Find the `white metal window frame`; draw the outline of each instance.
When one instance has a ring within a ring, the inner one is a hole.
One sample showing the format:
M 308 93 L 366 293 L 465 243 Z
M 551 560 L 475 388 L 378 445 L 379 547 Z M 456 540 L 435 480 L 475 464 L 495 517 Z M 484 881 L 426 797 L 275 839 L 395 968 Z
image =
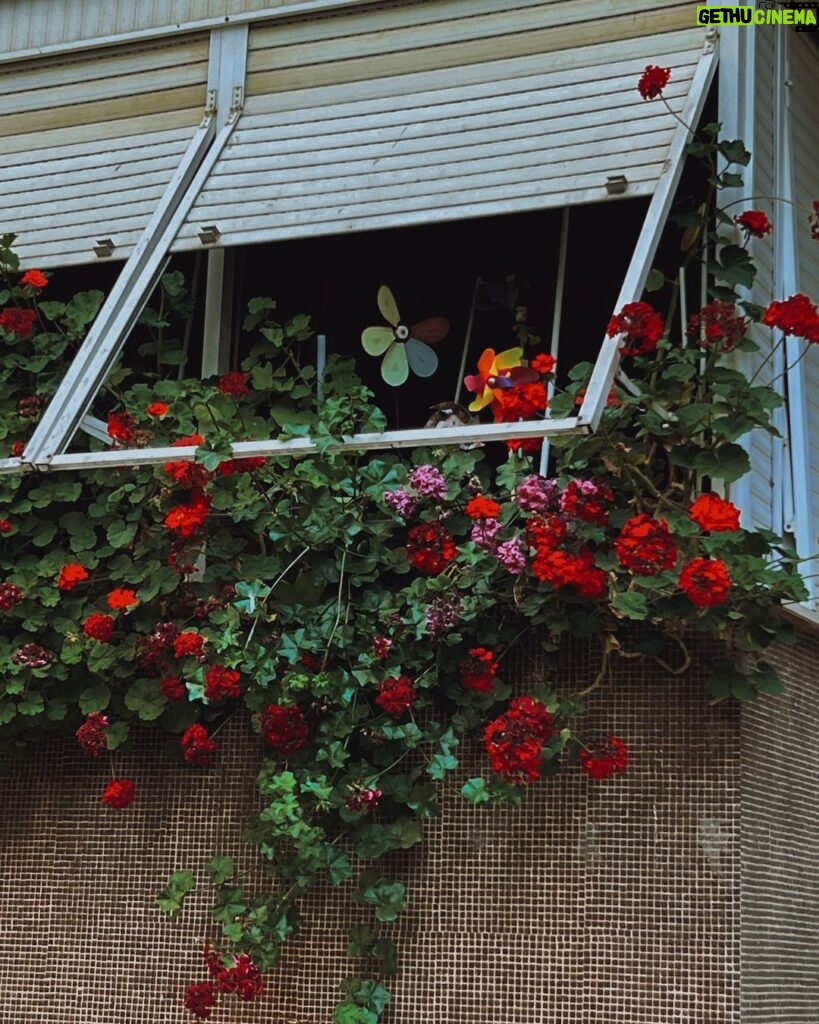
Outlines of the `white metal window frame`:
M 231 134 L 241 108 L 241 86 L 233 86 L 228 120 L 213 137 L 215 116 L 206 117 L 160 203 L 40 421 L 21 458 L 0 460 L 0 472 L 88 469 L 121 466 L 159 464 L 169 459 L 194 460 L 196 447 L 119 449 L 105 451 L 70 453 L 65 451 L 83 422 L 88 433 L 101 432 L 101 423 L 86 415 L 167 263 L 171 244 Z M 614 378 L 618 371 L 622 337 L 604 338 L 581 408 L 576 416 L 525 422 L 468 425 L 442 431 L 432 428 L 354 434 L 331 445 L 330 450 L 352 451 L 409 448 L 524 438 L 544 438 L 563 433 L 590 433 L 598 428 Z M 640 298 L 682 173 L 685 149 L 691 134 L 688 126 L 697 124 L 718 59 L 716 33 L 709 33 L 670 146 L 667 162 L 657 182 L 614 310 Z M 269 438 L 232 444 L 234 457 L 312 455 L 328 449 L 307 437 L 285 441 Z M 218 80 L 221 107 L 224 103 L 225 83 L 234 72 L 224 70 L 242 47 L 238 33 L 244 31 L 244 53 L 247 48 L 247 23 L 260 17 L 258 11 L 237 29 L 233 46 L 211 42 L 212 65 L 223 69 L 209 77 L 209 87 Z M 210 327 L 206 332 L 206 365 L 223 365 L 225 334 Z M 210 316 L 219 320 L 222 311 L 212 306 Z M 212 277 L 219 281 L 220 268 L 215 264 Z

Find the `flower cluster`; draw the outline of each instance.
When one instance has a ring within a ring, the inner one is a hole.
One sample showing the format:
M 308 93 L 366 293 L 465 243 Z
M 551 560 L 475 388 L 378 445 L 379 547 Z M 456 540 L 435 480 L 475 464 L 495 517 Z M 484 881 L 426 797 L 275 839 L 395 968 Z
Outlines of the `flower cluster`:
M 647 65 L 643 74 L 639 80 L 637 88 L 644 101 L 654 99 L 661 95 L 669 81 L 671 76 L 671 69 L 653 65 Z
M 110 642 L 114 634 L 115 628 L 115 621 L 111 616 L 104 613 L 93 613 L 87 617 L 83 625 L 83 631 L 86 636 L 101 643 L 105 643 Z
M 241 677 L 239 672 L 220 665 L 214 665 L 206 672 L 205 677 L 204 696 L 210 702 L 216 702 L 227 699 L 238 699 L 241 695 L 241 689 L 239 682 Z
M 797 293 L 786 300 L 770 302 L 763 316 L 763 323 L 770 327 L 779 329 L 786 335 L 801 337 L 812 343 L 819 343 L 819 309 L 804 293 Z
M 459 666 L 463 688 L 477 692 L 492 693 L 494 688 L 494 681 L 498 668 L 496 657 L 492 650 L 482 647 L 469 649 L 467 658 L 461 660 Z
M 287 706 L 269 705 L 260 713 L 260 726 L 262 735 L 266 743 L 282 757 L 288 757 L 307 746 L 309 741 L 309 731 L 300 708 L 296 705 Z
M 628 766 L 628 748 L 623 741 L 614 736 L 610 736 L 604 746 L 594 750 L 582 749 L 580 753 L 580 760 L 583 770 L 594 779 L 603 780 L 613 775 L 625 772 Z
M 180 742 L 185 760 L 197 766 L 208 766 L 217 750 L 216 741 L 210 738 L 206 728 L 198 723 L 194 723 L 181 736 Z
M 457 556 L 457 548 L 453 535 L 439 520 L 414 526 L 409 532 L 407 542 L 407 557 L 411 565 L 419 571 L 428 575 L 437 575 Z
M 86 755 L 93 758 L 100 756 L 107 748 L 107 728 L 110 721 L 106 715 L 96 712 L 92 712 L 87 715 L 85 720 L 76 731 L 75 735 L 81 748 Z
M 543 748 L 554 733 L 553 719 L 546 706 L 532 697 L 524 696 L 513 699 L 508 711 L 488 724 L 484 732 L 484 742 L 493 771 L 512 782 L 518 784 L 532 782 L 539 778 Z
M 677 546 L 666 523 L 646 514 L 640 514 L 629 519 L 622 528 L 615 542 L 615 550 L 620 563 L 625 568 L 638 575 L 653 576 L 670 569 L 676 564 L 678 554 Z
M 640 301 L 625 304 L 619 313 L 612 317 L 607 328 L 607 335 L 612 338 L 621 335 L 625 335 L 626 343 L 620 348 L 621 355 L 633 357 L 648 355 L 655 351 L 663 334 L 663 320 L 659 313 L 647 302 Z
M 734 304 L 716 300 L 703 306 L 698 313 L 689 318 L 686 332 L 688 336 L 696 338 L 701 347 L 714 349 L 721 352 L 731 352 L 747 333 L 749 322 L 747 318 L 739 314 Z
M 32 309 L 10 306 L 0 311 L 0 330 L 6 331 L 6 334 L 21 340 L 27 340 L 32 336 L 37 320 L 37 313 Z
M 108 783 L 100 799 L 103 804 L 111 808 L 120 810 L 132 804 L 135 800 L 135 787 L 133 781 L 128 779 L 115 779 Z
M 708 607 L 724 603 L 731 587 L 731 581 L 728 568 L 724 560 L 698 557 L 686 564 L 681 571 L 679 582 L 680 588 L 697 608 Z
M 701 495 L 691 506 L 689 510 L 689 518 L 705 531 L 714 532 L 728 531 L 733 533 L 740 529 L 740 510 L 730 502 L 711 492 L 707 492 Z
M 748 210 L 734 217 L 734 222 L 744 231 L 746 238 L 750 237 L 763 238 L 772 231 L 773 227 L 767 216 L 763 211 L 755 210 Z
M 57 580 L 57 587 L 61 590 L 68 591 L 73 590 L 77 583 L 85 581 L 89 578 L 89 574 L 86 568 L 79 563 L 68 563 L 61 568 Z
M 377 695 L 375 699 L 376 705 L 392 717 L 397 720 L 413 707 L 417 698 L 412 678 L 406 675 L 400 675 L 396 677 L 388 677 L 377 684 Z

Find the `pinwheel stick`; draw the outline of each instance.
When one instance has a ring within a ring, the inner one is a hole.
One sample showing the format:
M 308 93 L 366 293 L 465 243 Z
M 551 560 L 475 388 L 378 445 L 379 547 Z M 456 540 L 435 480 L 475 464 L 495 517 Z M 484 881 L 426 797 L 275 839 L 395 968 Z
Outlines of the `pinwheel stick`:
M 481 276 L 477 276 L 475 281 L 469 315 L 465 335 L 460 366 L 458 372 L 454 397 L 454 401 L 458 403 L 463 385 L 467 358 L 470 345 L 475 313 L 478 290 L 482 282 Z

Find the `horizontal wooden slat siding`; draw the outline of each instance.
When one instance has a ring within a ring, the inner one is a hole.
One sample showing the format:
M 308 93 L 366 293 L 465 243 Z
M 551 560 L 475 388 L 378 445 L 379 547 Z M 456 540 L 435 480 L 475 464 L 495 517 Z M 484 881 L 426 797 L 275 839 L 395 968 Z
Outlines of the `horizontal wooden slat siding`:
M 217 223 L 225 245 L 504 213 L 606 199 L 607 176 L 626 175 L 629 196 L 651 194 L 664 165 L 676 121 L 662 103 L 645 103 L 636 91 L 636 80 L 649 61 L 671 66 L 674 74 L 666 95 L 676 113 L 682 108 L 702 46 L 703 32 L 689 29 L 545 54 L 527 55 L 405 74 L 404 53 L 391 57 L 396 73 L 385 77 L 250 95 L 239 124 L 174 247 L 197 248 L 199 227 Z M 424 8 L 433 19 L 436 8 L 465 11 L 471 5 L 449 1 Z M 531 4 L 527 11 L 554 14 L 555 4 Z M 336 55 L 339 46 L 322 39 L 324 53 Z M 318 31 L 312 22 L 297 26 L 302 33 Z M 496 29 L 515 20 L 491 22 Z
M 790 43 L 790 109 L 794 157 L 795 210 L 797 249 L 797 287 L 819 303 L 819 243 L 810 237 L 807 219 L 813 200 L 819 198 L 819 132 L 817 122 L 817 97 L 819 93 L 819 51 L 807 35 L 793 33 Z M 807 432 L 807 463 L 809 475 L 809 508 L 796 509 L 796 513 L 809 527 L 801 531 L 805 538 L 803 555 L 815 554 L 819 547 L 819 349 L 806 343 L 808 349 L 800 365 L 805 385 Z M 812 597 L 819 598 L 819 581 L 812 579 L 810 583 Z M 805 453 L 794 453 L 795 460 L 802 459 L 803 466 Z M 810 563 L 812 573 L 817 571 L 816 563 Z
M 380 12 L 355 12 L 325 20 L 316 19 L 255 29 L 251 34 L 247 84 L 248 96 L 381 78 L 394 73 L 411 74 L 502 59 L 536 55 L 577 48 L 690 28 L 692 21 L 690 4 L 663 5 L 649 0 L 635 0 L 624 14 L 622 5 L 585 0 L 539 4 L 518 10 L 475 14 L 467 0 L 448 0 Z
M 110 237 L 116 242 L 115 258 L 125 258 L 157 204 L 201 118 L 206 98 L 208 39 L 204 34 L 146 47 L 115 49 L 88 54 L 73 60 L 40 60 L 6 67 L 0 74 L 0 185 L 4 193 L 2 230 L 17 233 L 16 248 L 25 264 L 44 267 L 94 261 L 93 245 L 98 238 Z

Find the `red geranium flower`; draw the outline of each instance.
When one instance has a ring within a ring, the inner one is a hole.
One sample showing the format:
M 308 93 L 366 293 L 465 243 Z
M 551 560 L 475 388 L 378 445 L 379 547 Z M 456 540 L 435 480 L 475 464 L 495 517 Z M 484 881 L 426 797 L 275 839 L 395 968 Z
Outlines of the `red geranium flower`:
M 92 613 L 85 621 L 82 628 L 85 635 L 100 642 L 109 642 L 113 635 L 115 627 L 115 621 L 111 616 L 101 613 Z
M 236 397 L 241 397 L 250 394 L 250 388 L 248 387 L 249 373 L 241 372 L 230 372 L 220 377 L 218 385 L 219 389 L 222 393 Z
M 404 713 L 413 707 L 417 697 L 412 678 L 403 674 L 396 677 L 389 677 L 377 684 L 378 694 L 375 698 L 375 703 L 384 711 L 396 720 L 402 717 Z
M 266 743 L 273 748 L 283 757 L 288 757 L 309 744 L 309 732 L 300 708 L 296 705 L 289 706 L 269 705 L 260 714 L 261 733 Z
M 412 566 L 425 574 L 432 575 L 440 573 L 457 555 L 457 549 L 452 534 L 438 521 L 430 523 L 424 523 L 414 527 L 409 532 L 407 543 L 407 557 Z
M 165 402 L 157 401 L 148 405 L 146 409 L 146 413 L 151 416 L 160 417 L 164 416 L 169 411 L 170 407 Z
M 107 432 L 111 438 L 123 444 L 133 444 L 136 440 L 136 429 L 137 423 L 133 416 L 127 412 L 113 412 L 108 414 L 107 427 Z
M 660 96 L 663 90 L 670 80 L 671 74 L 670 68 L 664 68 L 659 66 L 647 65 L 643 74 L 639 80 L 637 88 L 640 94 L 644 100 L 649 100 Z
M 542 375 L 546 375 L 552 373 L 556 365 L 556 360 L 554 355 L 543 353 L 536 356 L 531 363 L 531 368 Z
M 780 329 L 784 334 L 802 337 L 813 343 L 819 343 L 819 311 L 809 297 L 801 293 L 797 293 L 788 299 L 781 301 L 773 301 L 766 310 L 763 316 L 763 323 L 768 326 Z
M 470 690 L 489 693 L 493 692 L 493 683 L 499 667 L 492 650 L 481 647 L 476 647 L 468 651 L 469 659 L 463 659 L 460 663 L 461 680 L 464 687 Z
M 216 976 L 219 989 L 227 993 L 236 992 L 239 998 L 245 1001 L 252 1001 L 263 989 L 263 980 L 259 969 L 248 954 L 241 954 L 233 957 L 234 967 L 227 969 L 222 969 Z
M 180 700 L 187 696 L 187 689 L 183 680 L 177 676 L 167 676 L 161 680 L 161 689 L 163 694 L 167 700 L 174 701 Z
M 573 585 L 579 595 L 585 597 L 600 597 L 606 592 L 607 578 L 604 571 L 595 566 L 593 554 L 589 548 L 583 548 L 577 555 L 563 550 L 557 549 L 538 554 L 533 561 L 532 568 L 533 573 L 538 580 L 549 584 L 557 589 Z
M 560 498 L 561 511 L 567 515 L 576 517 L 586 522 L 601 526 L 607 523 L 615 498 L 613 491 L 602 479 L 588 480 L 575 479 L 570 481 Z
M 813 239 L 819 241 L 819 200 L 814 200 L 812 203 L 812 207 L 808 217 L 808 223 L 812 240 Z
M 188 987 L 184 999 L 184 1006 L 200 1019 L 207 1019 L 211 1014 L 212 1010 L 216 1003 L 214 988 L 210 981 L 197 984 L 192 984 Z
M 102 803 L 109 807 L 116 809 L 123 809 L 133 803 L 135 799 L 135 789 L 133 781 L 126 779 L 118 779 L 108 783 L 100 799 Z
M 199 633 L 192 631 L 186 631 L 179 634 L 173 641 L 173 650 L 175 658 L 180 659 L 186 656 L 199 657 L 202 655 L 205 642 L 205 637 Z
M 21 441 L 17 441 L 12 444 L 10 451 L 11 456 L 17 458 L 21 457 L 25 449 L 25 443 Z
M 625 743 L 614 736 L 610 736 L 605 747 L 594 751 L 583 749 L 580 754 L 581 765 L 584 771 L 592 777 L 599 780 L 606 779 L 612 775 L 625 772 L 628 766 L 628 749 Z
M 219 463 L 216 470 L 219 475 L 227 477 L 243 473 L 251 473 L 265 466 L 266 462 L 265 457 L 258 456 L 256 457 L 232 458 Z
M 206 521 L 209 513 L 212 501 L 211 497 L 200 492 L 195 492 L 191 497 L 190 504 L 173 507 L 166 516 L 164 521 L 169 530 L 177 533 L 183 537 L 190 537 L 202 528 Z
M 731 585 L 731 581 L 727 565 L 722 560 L 699 557 L 692 560 L 682 569 L 678 585 L 696 607 L 706 607 L 724 603 Z
M 757 210 L 748 210 L 734 217 L 735 223 L 745 231 L 747 236 L 762 238 L 771 232 L 773 227 L 767 216 L 764 212 Z
M 725 531 L 737 532 L 740 527 L 740 511 L 736 506 L 713 493 L 705 493 L 694 502 L 689 511 L 689 517 L 704 530 L 712 532 Z
M 747 318 L 739 315 L 734 304 L 714 301 L 703 306 L 698 314 L 692 315 L 689 319 L 686 331 L 687 335 L 697 339 L 699 346 L 723 352 L 732 351 L 747 332 L 749 322 Z
M 85 720 L 76 731 L 75 735 L 82 750 L 88 757 L 97 757 L 107 750 L 107 734 L 106 730 L 110 719 L 105 715 L 97 712 L 93 712 L 88 714 Z
M 473 519 L 492 518 L 497 518 L 500 514 L 500 505 L 494 500 L 481 496 L 476 496 L 469 501 L 466 506 L 465 511 L 468 516 Z
M 59 573 L 57 581 L 57 587 L 62 590 L 71 591 L 78 583 L 89 579 L 89 574 L 85 567 L 78 563 L 68 563 L 62 567 Z
M 625 304 L 619 313 L 612 317 L 607 328 L 607 335 L 611 338 L 623 333 L 628 341 L 620 350 L 621 355 L 634 357 L 648 354 L 655 351 L 663 333 L 663 320 L 659 313 L 647 302 L 640 301 Z
M 645 514 L 639 514 L 627 520 L 615 542 L 615 550 L 621 565 L 638 575 L 651 576 L 672 568 L 677 560 L 677 547 L 666 523 Z
M 6 519 L 0 519 L 0 534 L 7 534 L 11 532 L 14 528 L 12 522 Z
M 220 665 L 215 665 L 210 668 L 205 676 L 205 682 L 204 695 L 208 701 L 215 702 L 224 699 L 235 699 L 241 696 L 241 689 L 239 685 L 240 673 Z
M 0 610 L 9 610 L 24 599 L 24 594 L 20 587 L 11 583 L 5 582 L 0 584 Z
M 112 610 L 125 610 L 139 603 L 136 593 L 131 589 L 118 588 L 112 591 L 107 598 L 107 603 Z
M 36 311 L 26 308 L 8 307 L 0 312 L 0 326 L 7 334 L 15 336 L 21 340 L 27 340 L 32 336 L 37 319 Z
M 23 286 L 27 286 L 38 289 L 42 289 L 47 285 L 48 281 L 46 277 L 40 270 L 32 269 L 24 273 L 19 283 Z
M 514 783 L 523 784 L 538 779 L 543 747 L 553 734 L 554 726 L 551 714 L 543 703 L 526 696 L 516 698 L 511 703 L 508 711 L 488 724 L 484 732 L 484 742 L 493 771 Z
M 199 723 L 194 723 L 182 735 L 180 740 L 185 760 L 197 766 L 208 766 L 217 750 L 217 743 L 209 737 L 207 729 Z

